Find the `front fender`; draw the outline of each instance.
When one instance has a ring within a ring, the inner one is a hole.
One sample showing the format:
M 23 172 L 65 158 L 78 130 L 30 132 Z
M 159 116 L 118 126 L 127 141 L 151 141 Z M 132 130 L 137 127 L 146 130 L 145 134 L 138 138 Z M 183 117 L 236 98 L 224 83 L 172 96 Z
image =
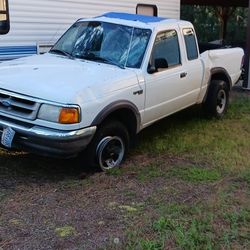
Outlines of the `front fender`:
M 108 116 L 117 111 L 122 109 L 126 109 L 131 111 L 134 115 L 136 119 L 137 125 L 137 133 L 140 129 L 141 119 L 140 113 L 136 105 L 129 101 L 125 100 L 120 100 L 111 103 L 100 111 L 93 121 L 91 125 L 92 126 L 97 126 L 103 122 Z

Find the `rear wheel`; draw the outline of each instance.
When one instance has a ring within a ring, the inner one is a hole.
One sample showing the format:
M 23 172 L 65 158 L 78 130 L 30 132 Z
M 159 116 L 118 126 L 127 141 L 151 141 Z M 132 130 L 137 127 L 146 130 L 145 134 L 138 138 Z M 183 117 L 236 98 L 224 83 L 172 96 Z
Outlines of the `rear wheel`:
M 229 89 L 225 81 L 213 80 L 211 84 L 209 89 L 207 98 L 204 104 L 204 108 L 206 112 L 209 116 L 212 116 L 218 118 L 222 118 L 226 112 L 228 107 L 229 99 Z
M 107 171 L 114 168 L 119 167 L 125 158 L 129 145 L 129 134 L 127 129 L 121 122 L 114 120 L 110 120 L 100 125 L 100 126 L 96 133 L 96 134 L 88 148 L 86 153 L 90 164 L 94 166 L 98 167 L 104 171 Z

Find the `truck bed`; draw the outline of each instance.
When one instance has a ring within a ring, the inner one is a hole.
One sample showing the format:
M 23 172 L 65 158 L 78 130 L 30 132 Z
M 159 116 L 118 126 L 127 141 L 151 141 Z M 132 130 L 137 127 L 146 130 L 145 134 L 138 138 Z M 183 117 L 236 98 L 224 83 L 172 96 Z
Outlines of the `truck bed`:
M 199 43 L 199 47 L 200 53 L 202 53 L 209 50 L 213 50 L 225 48 L 225 46 L 220 44 L 206 43 Z
M 232 86 L 237 83 L 241 75 L 242 71 L 242 66 L 244 53 L 242 49 L 240 48 L 227 48 L 223 49 L 218 49 L 208 50 L 202 53 L 201 52 L 201 57 L 204 63 L 204 64 L 206 75 L 204 80 L 208 81 L 212 69 L 218 69 L 222 67 L 226 71 L 230 78 Z

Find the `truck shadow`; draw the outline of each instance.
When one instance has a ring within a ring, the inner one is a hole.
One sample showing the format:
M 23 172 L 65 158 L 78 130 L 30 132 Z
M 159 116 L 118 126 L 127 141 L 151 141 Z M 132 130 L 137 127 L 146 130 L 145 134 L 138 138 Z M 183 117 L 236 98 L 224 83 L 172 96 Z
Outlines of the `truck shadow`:
M 81 165 L 78 158 L 74 159 L 53 159 L 39 156 L 27 153 L 17 152 L 10 152 L 2 151 L 0 159 L 0 189 L 4 184 L 2 183 L 6 182 L 8 187 L 12 183 L 18 182 L 19 184 L 24 183 L 48 183 L 62 181 L 72 179 L 80 179 L 90 175 L 96 172 L 96 170 L 88 168 L 87 166 L 84 166 L 84 161 Z
M 146 141 L 152 141 L 153 139 L 161 137 L 161 135 L 165 135 L 166 134 L 170 131 L 177 130 L 181 130 L 180 131 L 187 127 L 187 125 L 192 123 L 192 122 L 204 120 L 209 120 L 209 119 L 204 113 L 200 105 L 195 105 L 165 118 L 157 122 L 141 131 L 138 136 L 137 145 L 138 147 Z

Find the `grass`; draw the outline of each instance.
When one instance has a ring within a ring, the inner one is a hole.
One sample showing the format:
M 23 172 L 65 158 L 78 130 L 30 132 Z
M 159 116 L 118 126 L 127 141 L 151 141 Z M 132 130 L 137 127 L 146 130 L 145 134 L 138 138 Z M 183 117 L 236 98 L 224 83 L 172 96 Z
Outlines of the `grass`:
M 139 180 L 143 182 L 154 179 L 155 178 L 160 177 L 164 174 L 160 171 L 159 170 L 159 164 L 153 163 L 148 165 L 147 165 L 143 167 L 140 171 L 139 173 L 138 171 L 137 177 Z
M 130 239 L 129 247 L 126 249 L 141 249 L 145 250 L 156 249 L 165 249 L 168 245 L 173 245 L 173 248 L 184 249 L 233 249 L 233 247 L 237 245 L 237 249 L 247 249 L 250 245 L 249 227 L 250 219 L 250 210 L 246 208 L 240 208 L 239 210 L 227 211 L 223 207 L 215 212 L 213 206 L 206 207 L 202 205 L 195 206 L 191 206 L 175 204 L 165 204 L 165 211 L 159 218 L 152 222 L 149 230 L 151 231 L 151 237 L 154 235 L 152 240 L 149 239 L 139 231 Z M 223 202 L 219 204 L 223 206 Z M 217 228 L 218 224 L 220 228 Z
M 71 161 L 55 161 L 19 153 L 7 153 L 1 150 L 0 167 L 0 249 L 26 248 L 21 242 L 29 242 L 34 249 L 38 245 L 44 248 L 91 249 L 157 250 L 174 249 L 250 249 L 250 104 L 250 96 L 235 93 L 226 117 L 221 120 L 203 118 L 199 108 L 195 107 L 172 116 L 144 130 L 139 136 L 138 145 L 131 153 L 123 168 L 112 170 L 105 174 L 88 171 L 82 174 L 82 167 L 71 168 L 75 163 Z M 25 221 L 26 229 L 18 222 Z M 10 248 L 5 246 L 10 243 Z
M 155 216 L 145 224 L 146 230 L 133 226 L 133 235 L 128 238 L 127 249 L 140 249 L 144 250 L 161 249 L 250 249 L 250 243 L 250 193 L 249 189 L 250 185 L 250 97 L 238 97 L 233 101 L 227 114 L 223 120 L 209 120 L 195 116 L 189 119 L 190 113 L 199 114 L 200 110 L 196 109 L 176 115 L 149 129 L 141 137 L 141 142 L 135 153 L 148 152 L 149 156 L 156 155 L 160 158 L 167 154 L 173 161 L 156 165 L 150 164 L 143 168 L 138 174 L 140 181 L 151 180 L 160 177 L 165 179 L 168 184 L 173 179 L 182 181 L 182 188 L 185 189 L 190 186 L 193 191 L 204 185 L 209 189 L 216 186 L 215 193 L 208 196 L 205 194 L 197 199 L 191 199 L 190 204 L 180 203 L 169 203 L 162 200 L 162 196 L 160 192 L 150 199 L 148 205 L 154 207 Z M 181 193 L 180 187 L 174 188 L 170 186 L 169 190 L 177 198 Z M 143 220 L 148 221 L 148 213 Z M 164 165 L 168 167 L 164 171 Z
M 124 172 L 122 168 L 114 168 L 116 169 L 112 169 L 108 170 L 106 174 L 108 175 L 115 176 L 121 176 Z
M 195 166 L 190 166 L 187 165 L 183 166 L 174 166 L 169 172 L 169 173 L 171 176 L 179 178 L 185 181 L 192 182 L 213 182 L 219 180 L 221 176 L 220 172 L 214 169 L 207 169 Z
M 1 190 L 0 193 L 0 202 L 4 200 L 5 198 L 6 196 L 7 198 L 7 192 L 5 190 Z
M 250 166 L 250 157 L 245 157 L 249 153 L 250 143 L 249 137 L 250 129 L 250 98 L 245 97 L 234 100 L 227 114 L 223 120 L 207 120 L 200 115 L 200 110 L 195 107 L 195 108 L 185 111 L 167 119 L 144 132 L 141 136 L 141 141 L 135 153 L 140 153 L 147 152 L 151 155 L 161 155 L 166 153 L 172 155 L 181 155 L 184 157 L 196 162 L 201 160 L 209 163 L 210 166 L 224 170 L 234 170 L 245 169 Z
M 59 237 L 63 238 L 66 237 L 70 237 L 71 235 L 76 234 L 76 233 L 75 229 L 71 226 L 65 226 L 63 227 L 57 228 L 56 227 L 55 232 Z
M 245 181 L 249 186 L 250 184 L 250 167 L 244 171 L 243 170 L 240 174 L 240 176 L 244 182 Z
M 196 248 L 205 249 L 212 249 L 213 245 L 212 240 L 213 242 L 212 235 L 212 225 L 211 227 L 212 215 L 210 219 L 210 217 L 203 218 L 202 220 L 194 219 L 186 222 L 188 223 L 181 222 L 175 221 L 177 220 L 162 217 L 153 224 L 154 230 L 160 234 L 163 239 L 160 241 L 164 242 L 168 238 L 173 238 L 175 241 L 177 246 L 181 247 L 183 249 L 198 249 Z

